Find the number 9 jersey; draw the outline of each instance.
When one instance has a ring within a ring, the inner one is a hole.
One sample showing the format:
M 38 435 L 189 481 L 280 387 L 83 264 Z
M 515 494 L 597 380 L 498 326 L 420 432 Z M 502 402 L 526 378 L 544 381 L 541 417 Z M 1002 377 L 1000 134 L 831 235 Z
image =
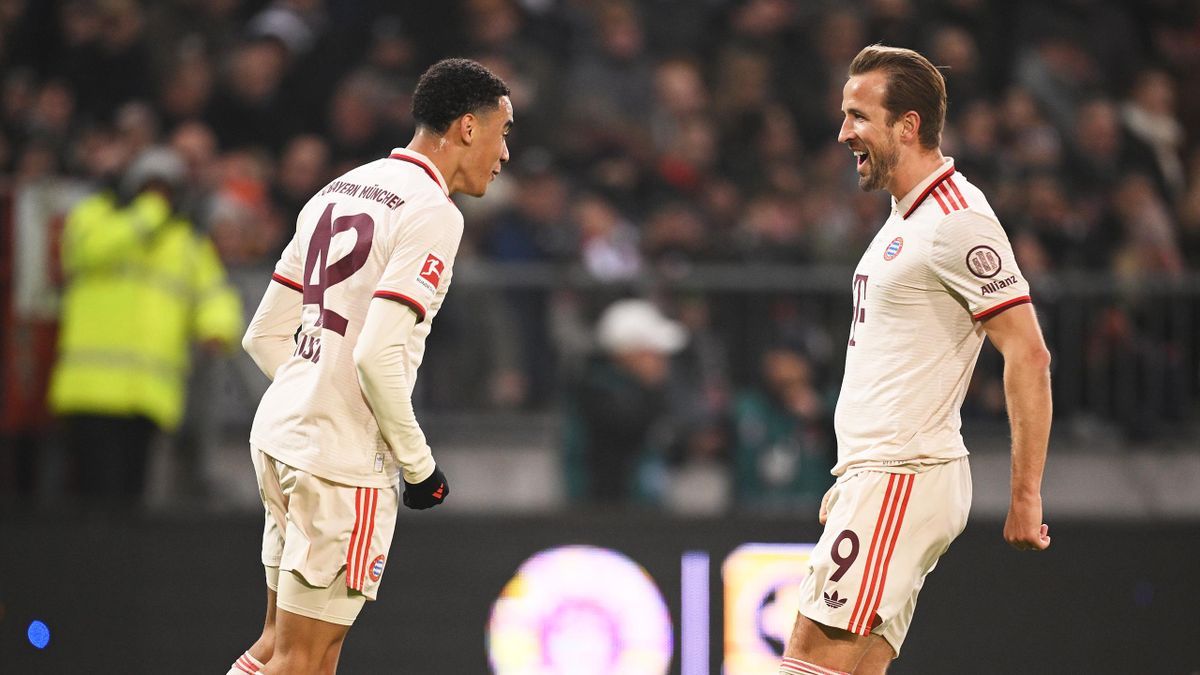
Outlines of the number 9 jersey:
M 893 206 L 892 213 L 860 260 L 852 283 L 853 305 L 844 376 L 835 414 L 838 454 L 835 476 L 854 469 L 933 465 L 968 455 L 961 433 L 960 409 L 985 337 L 982 321 L 1014 306 L 1030 302 L 1029 286 L 1017 265 L 1009 240 L 982 192 L 957 173 L 950 158 Z
M 463 217 L 451 200 L 445 180 L 428 157 L 406 149 L 395 149 L 390 156 L 353 169 L 327 185 L 308 202 L 298 216 L 296 232 L 276 266 L 272 279 L 303 295 L 295 352 L 278 370 L 257 411 L 251 432 L 251 444 L 286 464 L 339 483 L 367 487 L 395 487 L 400 469 L 381 435 L 377 423 L 361 391 L 353 352 L 373 297 L 404 303 L 416 313 L 419 321 L 406 345 L 406 379 L 411 390 L 424 355 L 425 341 L 450 284 L 453 264 L 463 231 Z

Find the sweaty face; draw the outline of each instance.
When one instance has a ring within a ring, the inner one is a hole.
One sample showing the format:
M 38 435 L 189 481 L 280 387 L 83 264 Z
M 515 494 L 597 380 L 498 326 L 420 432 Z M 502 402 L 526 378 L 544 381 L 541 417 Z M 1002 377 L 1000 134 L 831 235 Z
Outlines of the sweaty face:
M 480 112 L 477 117 L 477 122 L 468 162 L 468 185 L 464 192 L 477 197 L 482 196 L 490 183 L 500 173 L 502 164 L 508 162 L 507 136 L 513 124 L 513 106 L 508 96 L 502 96 L 497 108 Z
M 850 77 L 844 88 L 842 108 L 844 119 L 838 137 L 839 142 L 847 144 L 856 157 L 860 188 L 866 191 L 885 189 L 888 185 L 899 159 L 899 144 L 895 136 L 895 124 L 889 124 L 889 114 L 883 104 L 886 94 L 887 78 L 883 73 L 876 71 Z

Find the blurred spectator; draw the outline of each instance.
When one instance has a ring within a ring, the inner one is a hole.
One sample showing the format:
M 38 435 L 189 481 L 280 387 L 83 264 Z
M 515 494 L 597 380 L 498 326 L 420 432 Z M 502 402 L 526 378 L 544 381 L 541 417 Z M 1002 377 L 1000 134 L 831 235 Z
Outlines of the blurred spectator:
M 1147 70 L 1139 74 L 1129 98 L 1120 108 L 1122 126 L 1134 142 L 1144 145 L 1152 154 L 1154 162 L 1148 168 L 1153 170 L 1153 176 L 1164 197 L 1173 203 L 1180 198 L 1185 188 L 1185 174 L 1181 153 L 1185 139 L 1183 127 L 1175 116 L 1175 93 L 1173 81 L 1166 73 L 1158 70 Z
M 753 508 L 792 509 L 814 507 L 832 483 L 831 471 L 834 457 L 830 411 L 821 397 L 810 361 L 798 351 L 784 347 L 773 347 L 762 354 L 759 386 L 740 394 L 733 408 L 736 437 L 734 453 L 736 476 L 737 504 Z
M 260 37 L 240 43 L 228 57 L 223 78 L 206 114 L 206 121 L 217 134 L 223 148 L 261 147 L 278 152 L 290 131 L 289 122 L 296 117 L 285 114 L 280 87 L 287 68 L 288 52 L 282 43 L 270 37 Z
M 569 438 L 567 452 L 568 482 L 574 484 L 577 493 L 596 503 L 610 504 L 638 497 L 659 497 L 663 488 L 662 463 L 676 436 L 675 422 L 669 417 L 668 392 L 671 376 L 671 356 L 684 347 L 688 338 L 683 326 L 664 317 L 654 305 L 647 300 L 630 299 L 617 301 L 603 312 L 596 327 L 596 341 L 601 353 L 584 375 L 576 393 L 574 406 L 568 425 Z
M 986 100 L 989 84 L 983 71 L 977 45 L 969 32 L 959 26 L 946 26 L 936 31 L 932 39 L 931 60 L 942 68 L 946 80 L 948 100 L 947 117 L 953 121 L 957 121 L 963 112 L 971 109 L 974 103 Z
M 638 233 L 635 227 L 621 215 L 611 203 L 598 195 L 585 195 L 577 201 L 574 213 L 580 235 L 580 251 L 583 264 L 590 274 L 598 279 L 609 281 L 629 279 L 641 270 L 642 262 L 638 249 Z
M 333 177 L 330 171 L 330 147 L 322 137 L 315 135 L 299 135 L 292 138 L 284 148 L 271 185 L 271 196 L 278 209 L 285 228 L 292 228 L 301 209 L 313 194 Z M 279 251 L 274 251 L 271 257 L 275 257 L 283 248 L 279 246 Z
M 594 34 L 580 41 L 581 51 L 567 76 L 568 83 L 566 103 L 573 136 L 586 148 L 609 140 L 629 149 L 640 144 L 645 135 L 642 131 L 641 121 L 646 104 L 653 99 L 653 67 L 645 49 L 645 37 L 637 5 L 623 0 L 603 0 L 592 7 Z
M 241 306 L 237 295 L 225 285 L 225 272 L 211 244 L 178 214 L 176 200 L 184 177 L 185 165 L 175 153 L 158 147 L 143 151 L 124 174 L 119 193 L 104 191 L 84 200 L 68 215 L 62 257 L 67 283 L 62 309 L 59 355 L 49 394 L 51 408 L 62 420 L 67 451 L 74 464 L 79 491 L 88 498 L 103 497 L 129 505 L 136 504 L 144 490 L 149 449 L 157 431 L 173 431 L 181 421 L 191 342 L 198 341 L 211 350 L 226 350 L 235 345 L 241 330 Z

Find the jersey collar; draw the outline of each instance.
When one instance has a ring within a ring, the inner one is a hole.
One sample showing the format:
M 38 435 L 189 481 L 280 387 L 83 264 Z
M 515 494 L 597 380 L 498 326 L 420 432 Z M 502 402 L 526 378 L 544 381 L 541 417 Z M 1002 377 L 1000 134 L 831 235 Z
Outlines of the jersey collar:
M 418 152 L 405 148 L 394 148 L 389 156 L 390 158 L 414 164 L 422 168 L 427 175 L 436 183 L 447 197 L 449 197 L 449 191 L 447 183 L 434 163 L 426 156 Z
M 907 219 L 940 183 L 948 178 L 955 172 L 953 157 L 946 157 L 944 163 L 925 178 L 900 200 L 893 199 L 893 211 L 903 214 L 902 218 Z

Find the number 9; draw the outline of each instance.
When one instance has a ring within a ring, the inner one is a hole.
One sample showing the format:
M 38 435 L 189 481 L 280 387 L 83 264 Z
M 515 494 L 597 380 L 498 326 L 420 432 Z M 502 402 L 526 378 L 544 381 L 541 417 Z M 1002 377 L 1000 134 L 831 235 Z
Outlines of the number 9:
M 856 559 L 859 549 L 859 539 L 855 532 L 848 529 L 842 531 L 834 541 L 831 550 L 831 557 L 838 566 L 837 570 L 831 575 L 829 580 L 835 582 L 841 579 Z M 840 551 L 841 543 L 848 539 L 850 542 L 850 551 L 846 556 L 842 556 Z

